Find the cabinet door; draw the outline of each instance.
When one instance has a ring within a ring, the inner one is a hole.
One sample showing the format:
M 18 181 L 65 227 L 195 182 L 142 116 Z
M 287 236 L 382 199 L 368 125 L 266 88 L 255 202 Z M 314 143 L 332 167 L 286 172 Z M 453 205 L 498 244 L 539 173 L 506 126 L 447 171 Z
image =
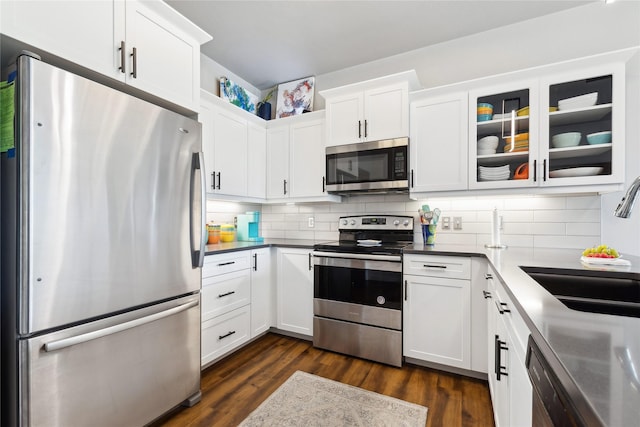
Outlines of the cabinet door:
M 120 55 L 118 51 L 121 41 L 125 41 L 125 6 L 123 1 L 99 0 L 89 2 L 67 1 L 0 1 L 0 14 L 2 33 L 6 35 L 110 77 L 123 81 L 126 75 L 120 71 Z
M 461 92 L 434 98 L 429 97 L 423 100 L 412 103 L 410 108 L 411 116 L 410 149 L 411 174 L 410 191 L 414 192 L 464 190 L 468 188 L 468 150 L 467 125 L 467 94 Z
M 289 175 L 289 126 L 267 129 L 267 189 L 266 187 L 267 198 L 283 198 L 288 196 L 290 190 Z
M 496 337 L 498 333 L 497 330 L 497 325 L 498 313 L 494 304 L 495 298 L 495 289 L 493 271 L 489 267 L 487 278 L 487 294 L 485 294 L 485 298 L 487 314 L 487 333 L 486 337 L 487 343 L 487 363 L 488 381 L 492 402 L 496 402 L 497 384 L 497 380 L 495 368 L 496 355 L 495 348 Z M 496 410 L 496 406 L 494 403 L 494 417 Z
M 466 280 L 429 277 L 423 276 L 408 276 L 404 277 L 406 282 L 406 291 L 404 307 L 404 355 L 442 364 L 461 368 L 470 369 L 470 281 Z
M 510 358 L 509 372 L 510 376 L 509 393 L 509 426 L 532 426 L 532 411 L 533 391 L 526 367 L 525 358 L 520 356 L 516 351 Z
M 360 142 L 364 136 L 364 96 L 362 92 L 357 92 L 351 94 L 328 99 L 326 105 L 326 119 L 327 139 L 326 146 L 332 146 L 348 144 Z
M 198 119 L 202 125 L 202 148 L 204 155 L 206 178 L 206 190 L 209 194 L 215 192 L 214 179 L 214 157 L 215 144 L 214 142 L 215 136 L 214 132 L 216 108 L 210 98 L 215 96 L 202 90 L 201 95 Z
M 405 137 L 409 135 L 409 118 L 408 83 L 397 84 L 369 90 L 364 93 L 364 116 L 365 122 L 363 131 L 365 140 L 370 141 L 401 137 Z
M 488 296 L 487 280 L 487 263 L 485 259 L 474 256 L 471 260 L 471 338 L 471 370 L 479 372 L 487 373 L 487 322 L 487 307 L 486 300 Z
M 238 115 L 219 109 L 215 115 L 214 132 L 214 165 L 212 170 L 215 174 L 215 192 L 219 194 L 242 196 L 247 196 L 247 121 Z
M 539 165 L 538 154 L 539 128 L 538 124 L 539 116 L 538 80 L 530 80 L 475 90 L 469 93 L 469 189 L 517 188 L 537 186 L 541 178 L 538 172 Z M 478 108 L 486 108 L 491 105 L 491 114 L 478 114 Z
M 496 379 L 494 393 L 492 402 L 494 407 L 494 414 L 496 427 L 510 427 L 510 394 L 510 384 L 512 373 L 510 369 L 510 361 L 512 357 L 511 350 L 511 345 L 503 317 L 498 316 L 496 320 L 496 334 L 493 346 L 496 360 L 495 365 L 495 370 L 499 370 L 499 373 L 493 373 Z
M 613 64 L 594 68 L 586 68 L 576 72 L 544 78 L 541 83 L 541 134 L 540 155 L 543 160 L 542 179 L 541 185 L 549 186 L 606 184 L 624 182 L 624 155 L 625 143 L 624 120 L 625 111 L 624 64 Z M 574 145 L 563 146 L 571 142 L 569 135 L 575 135 Z M 596 140 L 598 134 L 605 139 Z
M 266 197 L 266 166 L 267 162 L 266 153 L 266 129 L 262 126 L 251 123 L 248 126 L 248 183 L 247 196 L 263 199 Z
M 277 287 L 277 327 L 283 330 L 302 334 L 308 336 L 313 336 L 313 275 L 311 257 L 311 250 L 303 249 L 278 248 Z
M 289 158 L 290 172 L 290 197 L 303 197 L 320 196 L 324 195 L 324 191 L 323 180 L 325 168 L 324 123 L 321 119 L 310 122 L 291 125 L 290 130 Z
M 273 321 L 273 312 L 275 296 L 272 277 L 271 251 L 269 247 L 251 251 L 252 260 L 251 277 L 251 338 L 267 331 L 270 327 L 275 325 Z
M 143 1 L 127 0 L 126 5 L 126 45 L 128 59 L 126 76 L 128 84 L 172 102 L 196 111 L 198 106 L 200 81 L 199 61 L 200 49 L 199 43 L 155 10 L 160 6 L 156 5 L 152 8 Z M 168 10 L 180 16 L 167 5 Z

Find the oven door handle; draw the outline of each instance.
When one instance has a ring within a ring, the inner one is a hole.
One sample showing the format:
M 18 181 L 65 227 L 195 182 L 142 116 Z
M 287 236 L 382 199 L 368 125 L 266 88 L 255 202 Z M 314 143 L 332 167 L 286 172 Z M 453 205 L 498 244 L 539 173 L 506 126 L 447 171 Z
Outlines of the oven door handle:
M 384 261 L 392 261 L 401 262 L 401 255 L 383 255 L 361 254 L 330 252 L 314 251 L 313 254 L 314 257 L 340 258 L 359 259 L 363 260 Z

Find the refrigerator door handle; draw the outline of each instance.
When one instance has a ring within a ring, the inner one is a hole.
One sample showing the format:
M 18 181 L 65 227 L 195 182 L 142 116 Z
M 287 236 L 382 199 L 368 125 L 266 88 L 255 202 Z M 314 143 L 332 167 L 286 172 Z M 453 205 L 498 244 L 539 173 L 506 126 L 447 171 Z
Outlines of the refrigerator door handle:
M 208 239 L 208 235 L 206 227 L 206 177 L 203 151 L 197 153 L 193 153 L 190 188 L 190 224 L 192 259 L 192 266 L 195 268 L 202 267 L 206 250 L 206 244 Z M 200 228 L 200 238 L 198 250 L 194 244 L 196 240 L 193 229 L 193 203 L 195 195 L 195 171 L 199 169 L 200 183 Z
M 119 324 L 102 329 L 55 341 L 44 344 L 44 351 L 51 352 L 63 349 L 72 346 L 110 335 L 168 317 L 187 310 L 200 304 L 198 300 L 194 300 L 173 308 L 144 317 Z

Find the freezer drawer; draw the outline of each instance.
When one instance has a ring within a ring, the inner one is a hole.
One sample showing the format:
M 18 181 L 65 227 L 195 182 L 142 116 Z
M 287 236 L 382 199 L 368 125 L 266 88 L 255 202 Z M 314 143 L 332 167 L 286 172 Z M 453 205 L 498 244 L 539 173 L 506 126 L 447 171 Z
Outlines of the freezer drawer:
M 31 367 L 27 377 L 27 387 L 23 388 L 21 401 L 29 404 L 22 407 L 22 424 L 33 426 L 141 426 L 151 421 L 198 392 L 200 387 L 200 295 L 196 294 L 143 309 L 23 341 L 20 350 L 29 362 L 21 365 Z

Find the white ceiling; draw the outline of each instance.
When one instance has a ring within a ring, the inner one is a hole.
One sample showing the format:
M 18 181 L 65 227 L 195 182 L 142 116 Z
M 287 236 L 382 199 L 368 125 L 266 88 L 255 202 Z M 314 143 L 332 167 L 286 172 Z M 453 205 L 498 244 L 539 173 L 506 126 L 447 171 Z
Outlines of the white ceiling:
M 377 1 L 321 0 L 317 1 L 171 0 L 164 0 L 170 5 L 211 35 L 214 39 L 201 47 L 204 54 L 259 89 L 264 90 L 277 84 L 309 76 L 320 75 L 498 27 L 538 17 L 599 0 L 449 0 Z

